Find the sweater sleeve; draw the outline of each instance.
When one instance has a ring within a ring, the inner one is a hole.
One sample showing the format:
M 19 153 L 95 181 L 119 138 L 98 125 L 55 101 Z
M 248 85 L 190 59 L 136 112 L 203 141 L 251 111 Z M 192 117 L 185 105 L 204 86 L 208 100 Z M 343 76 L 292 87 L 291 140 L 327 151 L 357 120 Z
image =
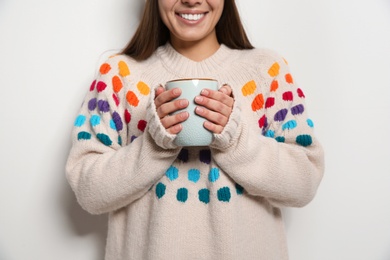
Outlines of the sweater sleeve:
M 265 71 L 270 84 L 260 89 L 265 84 L 258 84 L 254 81 L 249 82 L 241 88 L 241 92 L 234 95 L 243 95 L 244 105 L 241 110 L 249 109 L 257 122 L 253 123 L 242 120 L 238 124 L 235 136 L 230 140 L 230 146 L 221 148 L 215 147 L 212 150 L 214 158 L 220 167 L 251 195 L 265 197 L 275 206 L 301 207 L 309 203 L 314 197 L 323 175 L 324 169 L 324 156 L 322 147 L 314 135 L 313 128 L 313 122 L 308 116 L 304 93 L 295 83 L 288 66 L 283 58 L 276 56 Z
M 113 211 L 128 205 L 145 194 L 164 174 L 179 153 L 179 149 L 165 149 L 158 145 L 148 130 L 148 117 L 146 111 L 150 106 L 152 95 L 149 87 L 144 82 L 132 83 L 129 66 L 120 55 L 108 59 L 100 68 L 98 77 L 93 83 L 90 88 L 74 124 L 72 135 L 72 145 L 66 165 L 66 175 L 69 183 L 76 195 L 78 201 L 83 208 L 94 215 Z M 159 138 L 167 138 L 163 136 Z

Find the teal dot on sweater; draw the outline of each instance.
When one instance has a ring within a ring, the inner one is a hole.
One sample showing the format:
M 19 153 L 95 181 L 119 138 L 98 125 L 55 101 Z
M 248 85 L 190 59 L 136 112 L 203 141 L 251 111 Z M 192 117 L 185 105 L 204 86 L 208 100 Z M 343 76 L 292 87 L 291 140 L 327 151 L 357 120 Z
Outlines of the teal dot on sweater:
M 188 172 L 188 180 L 195 183 L 199 181 L 200 177 L 200 171 L 197 169 L 190 169 Z
M 198 195 L 200 201 L 206 204 L 208 204 L 210 200 L 210 192 L 207 188 L 199 190 Z
M 237 196 L 238 195 L 242 195 L 244 192 L 244 188 L 240 185 L 236 183 L 235 185 L 236 189 Z
M 309 135 L 300 135 L 296 137 L 296 143 L 297 143 L 305 147 L 308 146 L 310 146 L 312 143 L 312 137 Z
M 285 141 L 285 137 L 281 136 L 279 136 L 275 138 L 276 141 L 282 143 L 286 142 Z
M 229 187 L 222 187 L 224 188 L 220 188 L 217 192 L 217 196 L 219 201 L 225 202 L 229 202 L 231 197 L 231 195 Z
M 92 115 L 90 119 L 90 124 L 91 122 L 92 127 L 94 127 L 100 124 L 101 119 L 100 116 L 96 115 Z
M 173 181 L 177 179 L 178 178 L 178 174 L 179 172 L 177 168 L 173 166 L 171 166 L 166 172 L 166 176 L 168 177 L 170 181 Z
M 188 197 L 188 190 L 185 188 L 180 188 L 179 190 L 178 188 L 177 194 L 176 196 L 178 201 L 183 202 L 183 203 L 187 201 Z
M 107 146 L 109 146 L 113 143 L 112 142 L 109 136 L 101 133 L 99 133 L 98 132 L 97 137 L 101 142 Z
M 215 182 L 219 179 L 220 175 L 219 170 L 218 168 L 212 168 L 209 173 L 209 181 L 211 182 Z
M 156 196 L 159 198 L 157 199 L 161 199 L 165 194 L 166 190 L 166 185 L 164 185 L 164 184 L 160 182 L 160 184 L 159 182 L 156 186 Z
M 84 132 L 79 132 L 78 135 L 78 140 L 90 140 L 91 138 L 91 134 L 87 132 L 83 131 Z
M 77 116 L 77 117 L 74 123 L 74 126 L 79 127 L 80 127 L 84 124 L 86 120 L 86 116 L 82 115 L 81 115 Z

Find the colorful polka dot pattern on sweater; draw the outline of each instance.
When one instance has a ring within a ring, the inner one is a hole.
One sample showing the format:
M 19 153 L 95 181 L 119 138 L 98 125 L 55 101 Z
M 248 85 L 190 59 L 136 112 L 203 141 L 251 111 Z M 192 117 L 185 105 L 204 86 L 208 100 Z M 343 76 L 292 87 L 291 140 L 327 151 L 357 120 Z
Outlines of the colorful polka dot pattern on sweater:
M 125 100 L 121 100 L 120 96 L 124 90 L 124 77 L 130 76 L 131 72 L 126 62 L 122 60 L 117 62 L 117 69 L 113 64 L 105 63 L 100 66 L 98 78 L 92 82 L 89 88 L 90 96 L 87 105 L 89 114 L 79 114 L 74 122 L 74 126 L 81 129 L 78 135 L 78 140 L 81 141 L 89 140 L 94 136 L 102 143 L 107 146 L 111 146 L 115 141 L 122 146 L 122 138 L 119 134 L 124 128 L 124 124 L 128 125 L 132 123 L 136 129 L 140 131 L 140 133 L 144 132 L 148 122 L 144 119 L 140 119 L 137 123 L 132 121 L 131 108 L 136 108 L 139 104 L 141 98 L 150 94 L 151 88 L 144 82 L 140 80 L 132 90 L 128 90 L 125 94 Z M 118 136 L 116 140 L 112 140 L 113 137 L 107 134 L 107 127 L 116 132 Z M 119 112 L 119 107 L 122 102 L 127 102 L 127 107 L 122 115 Z M 133 141 L 137 136 L 133 135 L 129 141 Z M 104 95 L 106 91 L 113 94 Z M 84 127 L 88 122 L 89 126 Z M 92 130 L 95 134 L 90 132 Z M 101 125 L 105 123 L 107 125 Z
M 268 70 L 268 75 L 273 79 L 269 87 L 269 96 L 265 97 L 260 91 L 254 80 L 249 81 L 240 89 L 243 96 L 250 99 L 251 108 L 253 112 L 260 116 L 258 120 L 258 125 L 261 130 L 263 135 L 267 137 L 273 138 L 278 142 L 286 142 L 286 136 L 291 136 L 291 131 L 298 127 L 298 124 L 306 124 L 310 128 L 314 128 L 313 120 L 306 118 L 302 121 L 300 117 L 306 117 L 304 102 L 305 96 L 302 90 L 294 86 L 294 81 L 292 75 L 287 70 L 287 62 L 283 60 L 284 65 L 279 62 L 274 62 Z M 312 144 L 312 138 L 310 134 L 298 134 L 295 138 L 295 143 L 302 146 L 308 146 Z
M 165 173 L 165 182 L 163 179 L 155 185 L 155 194 L 158 200 L 163 199 L 166 194 L 171 188 L 171 183 L 178 181 L 180 174 L 187 175 L 188 180 L 187 184 L 199 182 L 202 176 L 208 180 L 203 183 L 206 187 L 201 188 L 194 193 L 189 187 L 190 185 L 186 187 L 181 187 L 174 190 L 178 202 L 184 203 L 195 197 L 199 202 L 207 204 L 214 200 L 221 202 L 229 202 L 234 194 L 239 196 L 244 194 L 244 189 L 238 183 L 231 187 L 226 186 L 226 183 L 219 187 L 214 188 L 214 185 L 218 185 L 220 177 L 220 170 L 215 167 L 211 167 L 207 173 L 202 173 L 200 169 L 191 168 L 186 172 L 180 172 L 178 168 L 172 165 Z M 210 164 L 211 158 L 210 159 L 211 154 L 209 149 L 199 151 L 199 160 L 203 163 Z M 178 156 L 178 160 L 185 164 L 188 160 L 188 149 L 183 148 Z M 213 187 L 211 190 L 210 185 Z M 215 190 L 215 193 L 212 191 Z

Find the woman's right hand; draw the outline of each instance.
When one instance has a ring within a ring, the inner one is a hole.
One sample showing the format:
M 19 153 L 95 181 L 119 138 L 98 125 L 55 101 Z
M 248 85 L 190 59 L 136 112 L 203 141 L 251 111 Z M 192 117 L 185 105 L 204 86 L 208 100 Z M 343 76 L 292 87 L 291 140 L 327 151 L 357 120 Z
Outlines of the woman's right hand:
M 189 105 L 189 101 L 185 99 L 181 99 L 173 100 L 181 95 L 181 91 L 178 87 L 170 90 L 165 90 L 161 85 L 156 89 L 154 103 L 155 101 L 156 111 L 161 123 L 167 131 L 171 134 L 177 134 L 182 130 L 182 126 L 181 122 L 185 121 L 189 117 L 189 113 L 185 111 L 180 112 L 174 115 L 170 115 L 177 111 L 185 108 Z

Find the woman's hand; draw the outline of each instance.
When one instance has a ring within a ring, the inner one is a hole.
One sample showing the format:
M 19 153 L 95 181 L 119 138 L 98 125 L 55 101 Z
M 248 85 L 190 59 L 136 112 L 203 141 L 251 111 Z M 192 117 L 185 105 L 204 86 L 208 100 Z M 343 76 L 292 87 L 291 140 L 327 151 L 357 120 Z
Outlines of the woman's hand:
M 182 125 L 180 123 L 184 121 L 189 117 L 189 113 L 185 111 L 178 113 L 174 115 L 169 115 L 178 110 L 186 108 L 189 104 L 188 100 L 182 99 L 173 100 L 181 95 L 181 89 L 175 88 L 170 90 L 166 90 L 160 85 L 156 90 L 155 96 L 155 100 L 154 100 L 156 108 L 157 115 L 159 116 L 161 123 L 170 134 L 175 134 L 179 133 L 182 129 Z
M 222 132 L 228 121 L 233 108 L 234 100 L 232 97 L 232 91 L 231 87 L 227 85 L 223 85 L 218 91 L 215 91 L 207 89 L 202 90 L 201 95 L 196 97 L 195 101 L 198 105 L 195 111 L 197 114 L 203 117 L 208 120 L 204 124 L 205 128 L 214 133 L 219 134 Z

